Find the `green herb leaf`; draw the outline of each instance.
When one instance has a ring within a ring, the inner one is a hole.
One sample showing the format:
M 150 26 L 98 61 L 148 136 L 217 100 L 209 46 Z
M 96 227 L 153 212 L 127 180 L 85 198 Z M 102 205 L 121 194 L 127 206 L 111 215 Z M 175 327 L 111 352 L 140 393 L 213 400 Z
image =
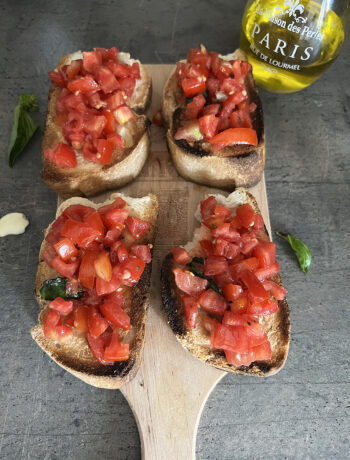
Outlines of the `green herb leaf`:
M 198 263 L 203 265 L 204 261 L 202 258 L 200 258 L 194 257 L 191 262 L 187 264 L 189 271 L 193 273 L 194 275 L 207 280 L 209 284 L 209 287 L 216 292 L 221 295 L 223 295 L 222 293 L 211 278 L 205 275 L 196 267 L 195 267 L 194 263 Z
M 38 128 L 38 126 L 30 116 L 27 111 L 34 111 L 39 109 L 36 100 L 36 96 L 33 95 L 21 94 L 18 105 L 16 107 L 14 113 L 14 124 L 11 133 L 8 154 L 8 162 L 10 167 L 12 167 L 17 157 L 22 151 Z
M 58 297 L 61 297 L 66 300 L 69 299 L 77 299 L 83 296 L 84 292 L 83 290 L 76 293 L 72 293 L 68 294 L 66 291 L 66 285 L 68 278 L 58 277 L 57 278 L 46 280 L 40 290 L 40 294 L 43 299 L 48 300 L 53 300 Z
M 300 239 L 289 234 L 283 233 L 275 230 L 275 234 L 287 241 L 291 247 L 294 251 L 299 262 L 300 267 L 307 275 L 311 262 L 311 254 L 310 250 L 306 244 Z

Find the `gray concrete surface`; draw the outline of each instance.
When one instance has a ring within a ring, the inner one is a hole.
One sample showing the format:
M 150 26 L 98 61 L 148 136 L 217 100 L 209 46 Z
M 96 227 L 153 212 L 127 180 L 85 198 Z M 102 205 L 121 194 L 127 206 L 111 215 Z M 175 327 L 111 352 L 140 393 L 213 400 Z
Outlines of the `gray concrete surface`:
M 41 134 L 37 133 L 25 153 L 11 170 L 7 165 L 7 149 L 14 107 L 21 92 L 36 93 L 39 99 L 40 111 L 34 118 L 43 126 L 49 82 L 46 71 L 54 67 L 59 56 L 77 49 L 117 45 L 145 62 L 170 63 L 184 56 L 188 48 L 203 42 L 211 49 L 228 52 L 237 46 L 244 1 L 177 1 L 141 0 L 137 2 L 102 0 L 57 1 L 0 1 L 0 153 L 0 215 L 13 211 L 23 211 L 32 223 L 24 236 L 0 238 L 0 289 L 1 293 L 0 336 L 0 457 L 6 459 L 140 459 L 140 445 L 137 427 L 130 409 L 121 393 L 98 390 L 86 385 L 62 370 L 39 350 L 27 331 L 36 322 L 37 308 L 33 293 L 37 256 L 42 237 L 41 230 L 54 217 L 56 197 L 39 179 Z M 267 142 L 266 177 L 272 227 L 293 233 L 303 239 L 311 248 L 313 259 L 311 270 L 307 278 L 299 269 L 288 247 L 278 240 L 277 247 L 291 310 L 292 334 L 290 353 L 286 366 L 278 375 L 267 380 L 230 376 L 224 378 L 210 398 L 204 410 L 198 431 L 197 459 L 350 459 L 349 428 L 350 402 L 349 347 L 350 224 L 349 53 L 349 44 L 340 57 L 321 79 L 303 92 L 282 96 L 261 92 L 265 111 Z

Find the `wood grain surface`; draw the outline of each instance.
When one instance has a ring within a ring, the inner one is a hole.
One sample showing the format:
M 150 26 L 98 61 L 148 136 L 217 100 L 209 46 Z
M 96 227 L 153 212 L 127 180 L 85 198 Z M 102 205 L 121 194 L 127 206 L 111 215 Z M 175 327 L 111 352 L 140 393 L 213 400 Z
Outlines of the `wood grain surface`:
M 196 359 L 179 344 L 167 323 L 165 315 L 161 305 L 159 281 L 161 262 L 171 247 L 184 244 L 191 239 L 196 224 L 194 214 L 199 202 L 205 193 L 219 191 L 185 181 L 176 173 L 166 146 L 164 129 L 152 124 L 151 131 L 151 150 L 150 155 L 139 177 L 120 190 L 129 196 L 140 197 L 150 193 L 156 194 L 160 203 L 157 234 L 154 249 L 151 300 L 146 329 L 145 345 L 142 363 L 137 376 L 121 390 L 133 410 L 140 432 L 142 456 L 146 460 L 161 460 L 168 458 L 175 460 L 187 460 L 195 457 L 196 434 L 201 412 L 210 393 L 215 386 L 227 373 L 206 365 Z M 152 102 L 148 112 L 150 119 L 161 106 L 162 88 L 174 66 L 168 65 L 149 65 L 153 83 L 153 91 Z M 270 233 L 265 183 L 263 178 L 260 183 L 250 190 L 256 198 Z M 106 193 L 94 199 L 102 202 L 106 197 Z

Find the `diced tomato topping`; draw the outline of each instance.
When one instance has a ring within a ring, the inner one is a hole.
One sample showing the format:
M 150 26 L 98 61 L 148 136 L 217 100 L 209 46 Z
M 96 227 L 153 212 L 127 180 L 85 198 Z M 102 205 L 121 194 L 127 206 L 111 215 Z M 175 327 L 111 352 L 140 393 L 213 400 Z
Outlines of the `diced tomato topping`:
M 287 290 L 282 286 L 270 280 L 265 280 L 263 283 L 264 288 L 271 293 L 273 297 L 277 300 L 282 300 L 284 299 L 286 294 L 287 294 Z
M 110 230 L 108 230 L 103 240 L 103 245 L 106 247 L 110 247 L 115 243 L 113 242 L 117 241 L 122 232 L 124 226 L 123 224 L 119 224 Z
M 88 312 L 88 327 L 89 333 L 93 338 L 97 338 L 98 337 L 104 332 L 105 332 L 109 325 L 107 321 L 101 314 L 97 307 L 93 306 L 90 306 Z
M 197 119 L 200 112 L 204 106 L 206 102 L 206 100 L 202 94 L 198 94 L 200 95 L 195 96 L 192 101 L 188 104 L 187 103 L 185 114 L 184 114 L 186 119 Z
M 111 281 L 112 275 L 112 267 L 109 255 L 109 252 L 105 251 L 101 252 L 94 261 L 94 266 L 96 275 L 103 280 L 107 282 Z
M 218 275 L 229 271 L 228 267 L 228 263 L 225 257 L 221 256 L 210 256 L 205 260 L 204 273 L 207 277 L 208 276 Z
M 75 204 L 70 206 L 66 208 L 62 214 L 62 216 L 66 219 L 70 218 L 76 221 L 83 222 L 92 214 L 95 212 L 94 208 L 87 206 L 79 204 Z
M 95 211 L 87 217 L 86 222 L 88 224 L 97 231 L 99 232 L 99 236 L 97 238 L 98 241 L 101 241 L 103 237 L 105 232 L 105 228 L 102 220 L 99 213 Z
M 112 336 L 112 332 L 106 331 L 100 335 L 95 339 L 91 334 L 87 333 L 87 337 L 90 349 L 95 357 L 100 363 L 104 365 L 108 365 L 113 364 L 113 362 L 104 360 L 104 351 L 106 347 L 110 344 Z
M 247 291 L 243 291 L 236 299 L 234 299 L 230 305 L 230 310 L 235 313 L 239 313 L 241 314 L 246 312 L 248 308 L 249 302 L 248 298 Z
M 120 362 L 125 361 L 129 359 L 129 344 L 124 344 L 120 342 L 118 329 L 116 327 L 113 331 L 111 341 L 109 345 L 104 349 L 103 359 L 106 361 Z
M 94 288 L 95 279 L 96 275 L 94 263 L 97 257 L 98 257 L 99 251 L 93 250 L 88 250 L 83 254 L 79 269 L 79 273 L 78 278 L 80 282 L 85 288 L 90 289 Z
M 209 141 L 216 149 L 221 149 L 227 146 L 238 144 L 249 144 L 254 146 L 258 146 L 258 143 L 256 131 L 250 128 L 228 128 L 213 137 Z
M 248 270 L 245 270 L 241 272 L 239 276 L 242 281 L 247 288 L 249 292 L 250 295 L 256 299 L 261 300 L 269 299 L 269 297 L 263 285 L 256 276 L 252 272 Z
M 56 70 L 54 71 L 50 71 L 48 74 L 48 75 L 52 82 L 63 88 L 66 86 L 66 80 L 62 72 L 60 71 L 56 71 Z
M 73 324 L 76 330 L 82 333 L 87 332 L 88 330 L 88 314 L 89 308 L 84 305 L 78 305 L 74 311 L 74 322 Z
M 230 266 L 230 271 L 234 279 L 238 279 L 239 274 L 243 271 L 247 270 L 255 272 L 255 271 L 259 266 L 259 261 L 255 257 L 251 257 L 240 261 Z
M 132 111 L 128 106 L 124 105 L 125 106 L 120 106 L 116 108 L 113 112 L 115 118 L 118 124 L 122 125 L 134 119 L 135 117 L 134 113 Z
M 107 134 L 107 140 L 116 148 L 123 148 L 126 146 L 126 142 L 124 138 L 120 135 L 118 133 L 115 133 L 111 134 Z
M 113 301 L 108 301 L 100 305 L 100 309 L 104 316 L 115 325 L 122 328 L 122 329 L 127 330 L 131 329 L 130 320 L 129 316 L 122 308 L 123 299 L 122 292 L 115 294 L 120 294 L 119 296 L 115 295 L 113 298 Z
M 62 259 L 58 256 L 51 260 L 50 266 L 55 270 L 61 275 L 64 277 L 68 278 L 72 278 L 76 271 L 79 265 L 79 260 L 74 261 L 70 263 L 65 263 Z
M 130 212 L 126 209 L 120 208 L 114 208 L 102 213 L 99 211 L 103 222 L 106 226 L 107 228 L 112 229 L 116 227 L 120 228 L 119 226 L 124 224 L 124 223 L 128 217 L 129 213 Z
M 197 298 L 206 289 L 208 285 L 208 280 L 198 277 L 194 275 L 190 272 L 186 270 L 174 269 L 173 271 L 175 278 L 175 282 L 179 289 L 189 295 Z
M 213 245 L 211 241 L 209 240 L 201 240 L 200 243 L 200 245 L 203 251 L 205 256 L 208 257 L 209 255 L 213 255 Z
M 267 268 L 259 268 L 255 270 L 254 271 L 255 276 L 261 281 L 263 281 L 270 278 L 279 273 L 280 269 L 279 263 L 275 262 Z
M 243 291 L 241 286 L 230 283 L 223 286 L 222 290 L 224 295 L 227 300 L 227 301 L 232 302 L 238 298 L 242 293 Z
M 81 248 L 87 248 L 91 242 L 97 239 L 100 235 L 99 231 L 94 228 L 87 223 L 83 222 L 76 221 L 69 218 L 65 223 L 63 228 L 61 232 L 62 236 L 66 237 L 70 239 Z
M 133 244 L 130 248 L 130 254 L 131 254 L 142 260 L 146 263 L 150 263 L 152 259 L 150 247 L 149 245 L 145 245 Z
M 54 310 L 58 312 L 63 315 L 68 315 L 73 309 L 73 302 L 71 301 L 67 301 L 60 297 L 58 297 L 49 303 L 49 308 Z
M 90 73 L 94 72 L 94 70 L 102 64 L 102 57 L 101 53 L 96 50 L 97 51 L 87 52 L 83 52 L 83 66 L 84 70 Z
M 105 101 L 107 105 L 107 109 L 111 111 L 113 111 L 119 107 L 125 104 L 127 97 L 124 91 L 118 90 L 111 95 L 107 97 Z
M 150 223 L 141 219 L 132 216 L 128 216 L 125 222 L 131 234 L 135 239 L 139 239 L 147 232 L 150 227 Z
M 250 315 L 242 313 L 242 314 L 237 313 L 230 311 L 226 311 L 223 318 L 222 323 L 226 325 L 235 326 L 251 326 L 253 325 L 251 334 L 256 334 L 254 335 L 260 334 L 265 332 L 261 324 L 260 326 L 258 319 L 258 316 Z
M 106 281 L 99 277 L 96 278 L 96 292 L 98 296 L 107 295 L 112 293 L 116 291 L 120 286 L 119 273 L 120 267 L 119 265 L 115 265 L 112 269 L 112 277 L 110 281 Z
M 219 120 L 215 115 L 211 114 L 206 114 L 208 115 L 204 115 L 198 119 L 200 131 L 204 135 L 205 139 L 209 139 L 211 138 L 217 133 L 219 124 Z
M 230 224 L 231 223 L 223 223 L 223 224 L 219 226 L 219 227 L 212 230 L 212 234 L 214 238 L 220 238 L 230 242 L 234 242 L 238 240 L 240 236 L 239 232 L 232 228 Z
M 64 325 L 62 322 L 60 313 L 56 310 L 50 309 L 48 312 L 43 325 L 43 329 L 45 337 L 49 338 L 56 341 L 64 341 L 70 338 L 73 333 L 71 327 Z
M 202 92 L 204 92 L 206 88 L 206 84 L 202 77 L 198 77 L 194 78 L 186 78 L 181 82 L 182 88 L 187 98 L 188 97 L 192 97 Z
M 197 321 L 198 317 L 198 309 L 199 307 L 198 302 L 194 297 L 184 294 L 181 297 L 181 301 L 184 311 L 187 327 L 190 329 L 194 329 L 196 326 Z
M 64 239 L 55 244 L 54 247 L 58 255 L 61 257 L 63 261 L 68 262 L 72 257 L 76 257 L 78 254 L 78 250 L 73 243 L 69 238 L 64 238 Z
M 100 87 L 96 81 L 89 75 L 70 81 L 67 85 L 67 88 L 73 93 L 77 92 L 78 91 L 82 93 L 83 94 L 85 94 L 91 91 L 97 91 L 101 88 Z
M 145 262 L 139 258 L 132 256 L 125 260 L 124 260 L 120 267 L 119 278 L 122 283 L 128 286 L 132 286 L 137 283 L 140 279 L 144 270 L 145 266 Z
M 111 93 L 120 87 L 120 85 L 116 78 L 110 69 L 106 67 L 99 67 L 95 72 L 96 78 L 97 76 L 97 81 L 101 88 L 104 93 L 107 94 Z
M 255 213 L 253 209 L 249 203 L 243 205 L 238 207 L 236 210 L 236 215 L 239 217 L 240 221 L 245 228 L 248 228 L 254 225 L 255 219 Z
M 76 167 L 77 163 L 75 152 L 67 144 L 60 142 L 52 148 L 47 149 L 43 152 L 44 158 L 55 164 L 59 167 L 64 169 Z
M 202 109 L 202 115 L 211 115 L 209 114 L 217 115 L 220 109 L 220 104 L 210 104 L 206 106 Z
M 279 311 L 278 303 L 272 300 L 266 300 L 260 303 L 251 303 L 248 307 L 246 312 L 249 314 L 254 315 L 269 315 Z
M 225 298 L 213 290 L 212 289 L 208 289 L 199 297 L 198 301 L 201 307 L 210 314 L 222 316 L 227 308 L 227 304 Z
M 259 262 L 260 268 L 267 268 L 274 264 L 276 261 L 276 247 L 275 243 L 271 242 L 260 241 L 256 247 L 255 246 L 253 253 L 255 255 L 253 256 L 257 258 Z
M 170 252 L 172 253 L 174 260 L 177 264 L 181 265 L 185 265 L 190 262 L 191 262 L 192 258 L 191 256 L 184 248 L 180 247 L 173 247 Z
M 217 201 L 214 196 L 210 196 L 205 200 L 201 201 L 200 206 L 200 210 L 203 221 L 207 221 L 208 220 L 214 215 L 215 209 L 217 205 Z

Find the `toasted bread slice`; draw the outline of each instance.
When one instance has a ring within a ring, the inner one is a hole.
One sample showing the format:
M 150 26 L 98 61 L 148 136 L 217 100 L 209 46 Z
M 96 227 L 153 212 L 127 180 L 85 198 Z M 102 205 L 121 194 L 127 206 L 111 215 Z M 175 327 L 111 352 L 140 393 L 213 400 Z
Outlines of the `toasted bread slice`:
M 41 256 L 46 245 L 45 239 L 40 248 L 38 269 L 35 284 L 35 297 L 42 309 L 38 317 L 39 323 L 31 329 L 31 335 L 38 344 L 55 362 L 68 371 L 85 382 L 97 387 L 111 389 L 117 389 L 135 376 L 141 362 L 144 342 L 146 315 L 149 304 L 152 262 L 147 264 L 139 282 L 132 289 L 130 314 L 132 329 L 125 334 L 130 346 L 130 356 L 128 360 L 123 362 L 117 362 L 112 365 L 101 365 L 92 354 L 85 336 L 76 335 L 67 342 L 56 342 L 44 336 L 43 323 L 49 308 L 49 302 L 41 298 L 40 290 L 44 281 L 58 276 L 57 272 L 47 265 Z M 131 198 L 117 192 L 116 194 L 111 195 L 111 199 L 103 203 L 95 203 L 83 198 L 72 198 L 62 203 L 57 210 L 56 219 L 68 207 L 74 204 L 82 204 L 96 209 L 103 205 L 111 203 L 118 195 L 126 201 L 126 208 L 130 210 L 130 215 L 149 221 L 151 225 L 147 233 L 139 240 L 141 244 L 153 243 L 155 238 L 156 224 L 159 204 L 156 196 L 150 195 L 140 198 Z M 51 225 L 45 230 L 45 235 L 50 231 Z
M 57 166 L 43 157 L 43 168 L 41 172 L 41 176 L 46 185 L 58 193 L 61 197 L 66 198 L 74 196 L 92 196 L 107 190 L 118 188 L 133 180 L 140 173 L 149 153 L 149 121 L 145 115 L 137 115 L 136 120 L 129 123 L 132 133 L 133 145 L 120 151 L 112 160 L 111 165 L 102 165 L 85 160 L 81 152 L 76 152 L 78 166 L 74 168 L 64 169 Z M 141 114 L 146 110 L 151 100 L 152 84 L 150 75 L 146 68 L 138 61 L 132 59 L 128 53 L 119 53 L 119 58 L 121 62 L 129 64 L 139 62 L 141 79 L 137 80 L 133 94 L 126 102 L 136 114 Z M 42 145 L 42 152 L 59 142 L 65 142 L 61 127 L 55 123 L 56 109 L 56 102 L 62 89 L 58 85 L 52 84 L 49 93 L 47 115 Z M 57 69 L 69 64 L 74 60 L 82 58 L 82 53 L 79 51 L 62 57 L 58 64 Z
M 187 179 L 198 183 L 231 191 L 235 188 L 243 186 L 248 187 L 255 185 L 261 178 L 265 163 L 265 141 L 263 115 L 261 100 L 258 95 L 254 80 L 250 71 L 246 78 L 246 84 L 249 100 L 257 105 L 253 121 L 253 126 L 257 133 L 258 141 L 258 146 L 242 145 L 230 146 L 217 151 L 207 143 L 195 142 L 188 142 L 184 140 L 175 140 L 174 136 L 179 126 L 180 118 L 184 108 L 177 103 L 181 90 L 177 85 L 175 70 L 169 78 L 164 88 L 162 110 L 164 120 L 168 127 L 167 136 L 167 142 L 174 164 L 180 175 Z M 234 53 L 220 57 L 226 60 L 240 59 L 247 60 L 246 54 L 238 48 Z
M 205 330 L 199 320 L 196 329 L 188 329 L 186 323 L 180 297 L 180 291 L 176 285 L 172 269 L 177 267 L 170 252 L 164 260 L 161 271 L 161 292 L 162 300 L 168 319 L 169 324 L 181 344 L 198 359 L 205 363 L 225 371 L 237 374 L 250 375 L 265 377 L 275 374 L 283 367 L 287 357 L 290 338 L 290 322 L 288 305 L 286 300 L 278 301 L 279 311 L 274 314 L 263 318 L 262 323 L 271 345 L 272 353 L 271 360 L 253 362 L 248 366 L 235 367 L 228 364 L 223 351 L 212 349 L 210 343 L 210 335 Z M 219 203 L 232 209 L 248 202 L 258 214 L 260 212 L 256 200 L 247 190 L 240 188 L 226 197 L 219 195 L 213 194 Z M 195 232 L 193 241 L 188 243 L 184 248 L 193 256 L 203 256 L 199 241 L 208 237 L 209 230 L 202 224 Z M 282 286 L 281 275 L 276 275 L 273 280 Z M 198 210 L 196 216 L 197 220 L 201 220 Z

